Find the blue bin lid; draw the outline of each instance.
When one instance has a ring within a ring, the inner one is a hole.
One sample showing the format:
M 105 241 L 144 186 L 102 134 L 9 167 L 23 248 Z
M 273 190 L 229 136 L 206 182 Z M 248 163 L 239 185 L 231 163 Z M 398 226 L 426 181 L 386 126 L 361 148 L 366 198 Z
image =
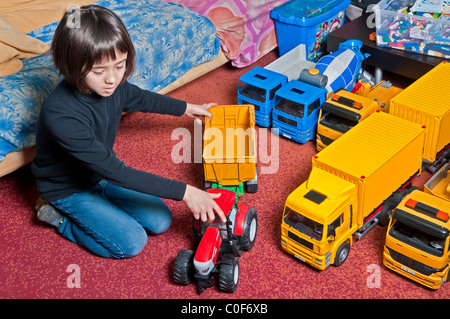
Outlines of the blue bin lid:
M 352 2 L 349 0 L 291 0 L 275 8 L 271 12 L 270 17 L 286 24 L 294 24 L 300 26 L 309 26 L 319 24 L 335 15 L 340 11 L 345 9 Z

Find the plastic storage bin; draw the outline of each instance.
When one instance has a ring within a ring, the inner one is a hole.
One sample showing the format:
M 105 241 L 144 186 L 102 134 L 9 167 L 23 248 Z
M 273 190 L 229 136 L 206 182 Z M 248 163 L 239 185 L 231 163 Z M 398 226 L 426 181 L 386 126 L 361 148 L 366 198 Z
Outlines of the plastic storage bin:
M 412 9 L 418 7 L 416 2 L 428 2 L 425 0 L 383 0 L 373 7 L 376 18 L 376 41 L 378 46 L 387 47 L 445 58 L 450 58 L 450 0 L 439 1 L 441 10 L 435 6 L 432 8 L 439 12 L 418 12 Z M 427 8 L 424 5 L 419 8 Z
M 344 22 L 345 10 L 351 2 L 350 0 L 292 0 L 277 7 L 272 10 L 270 16 L 275 20 L 275 24 L 280 55 L 284 54 L 300 44 L 304 44 L 306 48 L 308 60 L 316 62 L 324 53 L 326 48 L 326 39 L 328 34 L 332 31 L 342 26 Z

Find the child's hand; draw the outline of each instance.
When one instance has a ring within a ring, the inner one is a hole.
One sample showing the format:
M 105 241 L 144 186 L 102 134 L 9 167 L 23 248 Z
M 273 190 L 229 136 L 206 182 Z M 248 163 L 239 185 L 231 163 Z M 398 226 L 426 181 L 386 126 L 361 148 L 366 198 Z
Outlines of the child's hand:
M 215 194 L 211 194 L 189 185 L 187 185 L 185 194 L 183 199 L 193 213 L 195 219 L 200 219 L 204 222 L 208 220 L 211 222 L 215 219 L 215 212 L 223 222 L 226 222 L 226 217 L 221 209 L 213 199 L 220 197 L 221 193 Z
M 212 116 L 208 109 L 213 106 L 218 104 L 216 103 L 206 103 L 202 105 L 199 105 L 187 103 L 186 112 L 185 110 L 185 115 L 195 119 L 200 119 L 205 116 L 210 117 L 208 118 L 212 119 Z

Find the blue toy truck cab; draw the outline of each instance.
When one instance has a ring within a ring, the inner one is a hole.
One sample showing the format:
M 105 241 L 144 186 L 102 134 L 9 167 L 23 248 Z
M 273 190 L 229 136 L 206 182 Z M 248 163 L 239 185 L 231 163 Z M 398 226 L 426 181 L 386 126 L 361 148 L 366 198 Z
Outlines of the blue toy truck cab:
M 295 80 L 291 80 L 288 84 L 282 87 L 276 94 L 276 103 L 272 112 L 273 120 L 273 127 L 279 129 L 279 134 L 300 143 L 305 143 L 313 138 L 315 133 L 315 129 L 318 119 L 320 107 L 325 100 L 326 92 L 324 88 L 317 87 Z
M 278 89 L 288 82 L 287 76 L 270 70 L 259 67 L 255 67 L 240 78 L 239 82 L 237 98 L 238 104 L 252 104 L 255 108 L 255 123 L 263 127 L 269 127 L 271 124 L 271 118 L 272 110 L 275 100 L 275 94 Z
M 274 105 L 272 113 L 272 126 L 278 128 L 279 134 L 300 143 L 305 143 L 315 137 L 320 107 L 327 97 L 340 89 L 345 89 L 349 91 L 353 88 L 353 84 L 357 81 L 361 70 L 362 63 L 368 56 L 361 53 L 362 42 L 357 40 L 351 40 L 341 43 L 338 50 L 323 57 L 318 61 L 314 69 L 307 70 L 303 69 L 298 80 L 292 80 L 286 85 L 277 91 Z

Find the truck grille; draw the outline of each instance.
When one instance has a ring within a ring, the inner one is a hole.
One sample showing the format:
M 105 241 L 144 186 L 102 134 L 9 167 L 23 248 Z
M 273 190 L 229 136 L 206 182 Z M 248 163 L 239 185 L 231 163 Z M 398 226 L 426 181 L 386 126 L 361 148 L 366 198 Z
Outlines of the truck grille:
M 289 231 L 288 233 L 288 237 L 293 240 L 309 249 L 313 250 L 313 243 L 307 241 L 299 237 L 293 233 Z
M 387 247 L 390 254 L 393 259 L 403 265 L 415 271 L 427 276 L 431 275 L 433 273 L 441 271 L 443 271 L 435 268 L 433 268 L 428 266 L 412 259 L 388 247 Z
M 242 100 L 240 104 L 250 104 L 254 105 L 255 112 L 256 111 L 260 111 L 260 108 L 258 104 L 254 103 L 252 103 L 246 100 Z
M 318 134 L 319 137 L 323 144 L 328 146 L 329 145 L 334 141 L 333 139 L 326 137 L 321 134 Z
M 297 127 L 297 122 L 293 120 L 288 119 L 282 116 L 278 115 L 278 120 L 281 122 L 285 123 L 294 127 Z

